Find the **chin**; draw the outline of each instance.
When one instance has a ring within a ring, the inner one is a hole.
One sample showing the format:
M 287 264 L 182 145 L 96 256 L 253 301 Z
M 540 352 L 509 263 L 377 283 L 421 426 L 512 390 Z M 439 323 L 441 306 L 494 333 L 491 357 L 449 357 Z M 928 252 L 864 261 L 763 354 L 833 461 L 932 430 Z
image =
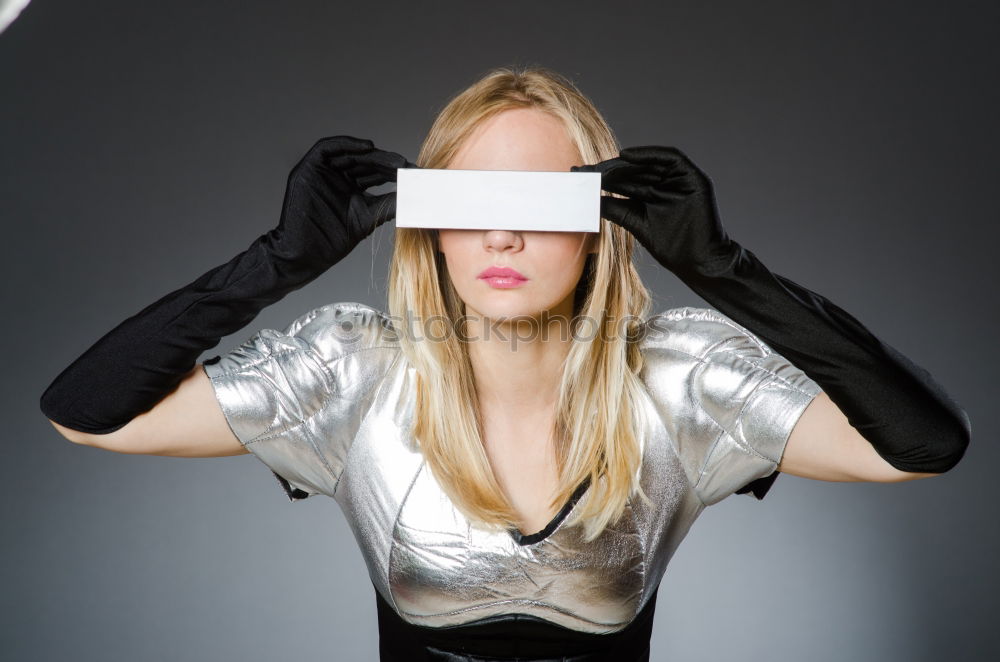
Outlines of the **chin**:
M 487 319 L 540 318 L 545 311 L 551 311 L 553 307 L 535 304 L 531 302 L 510 300 L 506 302 L 486 301 L 475 303 L 467 304 L 467 309 L 470 313 L 475 312 Z

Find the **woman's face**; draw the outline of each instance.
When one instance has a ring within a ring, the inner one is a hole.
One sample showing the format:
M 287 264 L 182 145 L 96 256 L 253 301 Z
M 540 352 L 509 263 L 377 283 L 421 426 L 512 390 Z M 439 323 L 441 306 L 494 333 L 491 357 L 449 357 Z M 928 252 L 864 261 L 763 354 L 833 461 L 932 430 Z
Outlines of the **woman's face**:
M 596 252 L 598 234 L 582 232 L 438 229 L 438 250 L 443 253 L 455 289 L 466 305 L 466 314 L 492 318 L 538 317 L 544 310 L 553 315 L 571 316 L 575 289 L 582 274 L 588 252 Z M 481 124 L 465 142 L 447 167 L 451 169 L 549 171 L 568 172 L 571 166 L 582 164 L 582 157 L 557 118 L 536 109 L 514 109 L 504 111 Z M 510 267 L 526 278 L 512 287 L 504 287 L 504 283 L 480 278 L 480 273 L 490 267 Z

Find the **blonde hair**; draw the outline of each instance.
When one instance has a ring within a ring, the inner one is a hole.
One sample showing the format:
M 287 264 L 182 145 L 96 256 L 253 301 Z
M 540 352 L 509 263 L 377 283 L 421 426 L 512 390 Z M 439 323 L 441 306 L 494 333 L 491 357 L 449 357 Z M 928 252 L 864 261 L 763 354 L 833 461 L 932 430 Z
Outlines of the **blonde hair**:
M 642 386 L 637 375 L 643 364 L 636 340 L 649 311 L 650 297 L 632 262 L 634 239 L 626 230 L 602 218 L 596 254 L 590 255 L 576 291 L 573 324 L 584 318 L 600 331 L 580 340 L 574 333 L 559 384 L 554 433 L 559 484 L 550 509 L 567 502 L 581 483 L 589 479 L 589 489 L 562 526 L 583 524 L 588 541 L 619 519 L 634 492 L 645 498 L 637 484 L 642 450 Z M 434 332 L 435 342 L 415 342 L 406 331 L 400 334 L 401 349 L 416 371 L 416 400 L 412 433 L 437 481 L 454 504 L 469 520 L 488 526 L 515 527 L 516 515 L 493 473 L 483 443 L 483 426 L 467 344 L 459 341 L 457 322 L 465 307 L 453 286 L 442 255 L 437 251 L 435 230 L 397 227 L 388 283 L 388 303 L 392 319 L 438 320 L 451 326 L 451 333 Z M 587 165 L 617 156 L 620 149 L 612 131 L 593 104 L 566 78 L 541 66 L 495 68 L 449 100 L 436 118 L 422 146 L 416 164 L 425 168 L 446 168 L 468 136 L 486 119 L 511 108 L 532 108 L 547 112 L 561 120 Z

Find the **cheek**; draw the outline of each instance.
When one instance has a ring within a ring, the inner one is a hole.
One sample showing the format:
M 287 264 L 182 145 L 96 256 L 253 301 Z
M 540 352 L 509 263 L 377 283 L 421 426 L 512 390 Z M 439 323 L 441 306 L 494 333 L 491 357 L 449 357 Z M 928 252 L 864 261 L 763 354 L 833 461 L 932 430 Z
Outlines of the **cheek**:
M 583 268 L 587 257 L 586 246 L 577 241 L 562 241 L 554 243 L 539 252 L 543 256 L 537 263 L 550 282 L 575 282 Z
M 450 261 L 463 254 L 467 250 L 464 244 L 462 237 L 453 233 L 446 232 L 442 232 L 438 235 L 437 242 L 437 249 Z
M 443 254 L 445 262 L 449 271 L 457 278 L 462 279 L 466 275 L 468 271 L 475 268 L 475 261 L 474 256 L 476 255 L 474 242 L 464 239 L 446 239 L 440 243 L 440 249 Z
M 582 264 L 586 260 L 587 254 L 588 244 L 583 237 L 570 238 L 562 239 L 550 246 L 547 252 L 551 256 L 553 265 L 562 269 L 569 269 L 574 265 L 578 263 Z

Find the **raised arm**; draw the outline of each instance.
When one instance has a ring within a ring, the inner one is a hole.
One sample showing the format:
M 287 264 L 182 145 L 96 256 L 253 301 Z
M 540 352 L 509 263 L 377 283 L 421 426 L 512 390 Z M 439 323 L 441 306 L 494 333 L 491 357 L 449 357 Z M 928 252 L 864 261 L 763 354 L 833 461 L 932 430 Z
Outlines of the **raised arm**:
M 729 238 L 720 221 L 710 178 L 675 147 L 641 146 L 622 149 L 619 157 L 573 170 L 602 172 L 602 188 L 626 198 L 605 196 L 601 200 L 602 215 L 628 229 L 662 266 L 667 268 L 716 309 L 750 331 L 812 378 L 826 394 L 809 405 L 790 437 L 781 466 L 793 474 L 828 480 L 873 480 L 893 482 L 911 477 L 923 477 L 948 471 L 960 461 L 971 438 L 971 424 L 965 412 L 925 370 L 877 338 L 854 317 L 824 297 L 768 270 L 754 254 Z
M 184 287 L 166 295 L 118 325 L 69 366 L 53 382 L 41 397 L 41 410 L 66 438 L 118 452 L 192 456 L 239 454 L 231 433 L 223 429 L 225 422 L 202 369 L 194 364 L 204 351 L 217 345 L 221 338 L 246 326 L 263 308 L 309 283 L 348 254 L 358 243 L 395 215 L 395 192 L 371 196 L 365 189 L 395 180 L 397 168 L 414 166 L 400 155 L 375 148 L 371 141 L 338 135 L 318 141 L 290 173 L 279 225 L 253 242 L 247 250 Z

